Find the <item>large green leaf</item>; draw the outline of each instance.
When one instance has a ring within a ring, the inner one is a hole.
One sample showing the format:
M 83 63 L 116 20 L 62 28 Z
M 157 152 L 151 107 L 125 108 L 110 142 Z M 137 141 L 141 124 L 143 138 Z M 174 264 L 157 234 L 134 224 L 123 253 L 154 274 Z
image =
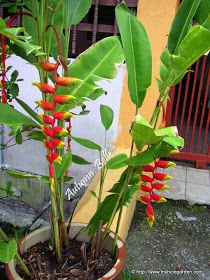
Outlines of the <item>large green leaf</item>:
M 0 124 L 5 125 L 9 127 L 14 131 L 12 132 L 17 132 L 18 128 L 24 125 L 29 126 L 37 126 L 37 124 L 32 120 L 24 115 L 18 111 L 14 109 L 9 105 L 0 103 Z
M 170 136 L 172 137 L 167 137 L 162 140 L 158 143 L 150 148 L 148 149 L 151 150 L 153 152 L 154 156 L 155 159 L 168 156 L 169 155 L 173 152 L 183 148 L 184 144 L 184 140 L 182 137 L 178 136 Z
M 47 45 L 48 49 L 46 51 L 52 54 L 53 54 L 54 58 L 57 58 L 58 53 L 57 52 L 57 42 L 55 34 L 52 28 L 48 28 L 48 29 L 47 33 L 45 30 L 47 26 L 51 24 L 55 26 L 58 33 L 60 35 L 63 29 L 63 22 L 64 18 L 63 7 L 63 0 L 54 1 L 50 0 L 52 1 L 49 1 L 45 8 L 45 26 L 42 27 L 43 30 L 38 32 L 43 33 L 42 36 L 44 36 L 46 41 L 47 41 Z M 37 37 L 37 28 L 41 28 L 40 27 L 37 23 L 36 19 L 37 15 L 37 10 L 33 7 L 35 7 L 33 1 L 26 1 L 27 9 L 31 10 L 33 17 L 25 16 L 23 16 L 23 25 L 25 29 L 32 38 L 34 44 L 38 44 L 39 40 L 40 34 L 39 33 Z M 41 9 L 42 1 L 39 2 L 41 3 L 37 3 L 38 9 L 38 13 L 39 13 Z M 46 33 L 45 35 L 44 33 L 45 31 Z
M 19 179 L 24 179 L 35 178 L 40 179 L 41 177 L 41 176 L 33 174 L 20 171 L 11 169 L 7 169 L 6 172 L 8 175 L 14 178 Z
M 152 66 L 152 56 L 151 52 L 150 43 L 146 32 L 143 26 L 127 7 L 124 2 L 116 7 L 116 15 L 119 28 L 122 40 L 123 48 L 125 53 L 125 57 L 128 73 L 128 85 L 131 97 L 131 99 L 136 106 L 139 107 L 141 106 L 145 97 L 146 91 L 151 84 Z
M 108 130 L 112 124 L 114 116 L 114 112 L 113 111 L 109 106 L 101 104 L 100 107 L 100 114 L 102 123 L 106 131 L 107 130 Z
M 147 151 L 144 151 L 140 153 L 135 156 L 131 157 L 128 161 L 128 164 L 134 166 L 143 166 L 147 164 L 152 163 L 154 160 L 154 155 L 153 151 L 149 150 L 145 150 Z
M 80 22 L 88 12 L 92 4 L 92 0 L 64 0 L 67 1 L 69 9 L 69 19 L 68 17 L 69 26 L 73 25 L 71 24 L 76 24 L 80 23 Z
M 77 155 L 72 155 L 72 162 L 79 165 L 88 165 L 92 163 L 83 158 Z
M 11 43 L 16 45 L 21 48 L 25 51 L 26 56 L 33 53 L 36 57 L 37 56 L 45 54 L 41 52 L 41 47 L 37 45 L 32 44 L 30 41 L 31 37 L 26 33 L 25 33 L 23 28 L 3 28 L 5 29 L 0 29 L 0 34 L 6 37 L 10 42 Z M 23 32 L 23 36 L 22 34 Z
M 117 75 L 119 66 L 123 63 L 124 59 L 123 51 L 119 40 L 117 36 L 110 36 L 100 41 L 93 45 L 80 55 L 74 62 L 74 63 L 69 66 L 68 71 L 70 77 L 75 77 L 89 83 L 94 83 L 97 81 L 104 79 L 112 79 Z M 78 89 L 75 89 L 72 94 L 77 90 L 82 90 L 82 85 L 80 84 Z
M 118 169 L 123 167 L 127 165 L 127 159 L 128 159 L 127 155 L 122 153 L 123 154 L 119 154 L 115 156 L 108 160 L 107 164 L 106 165 L 107 169 Z
M 168 44 L 168 48 L 170 53 L 173 54 L 177 52 L 177 48 L 178 48 L 183 39 L 186 35 L 191 25 L 192 20 L 201 1 L 202 0 L 184 0 L 180 6 L 173 21 L 170 32 L 169 31 Z
M 95 150 L 101 151 L 102 148 L 99 145 L 92 141 L 87 139 L 75 137 L 71 136 L 72 139 L 76 142 L 85 147 L 90 149 Z
M 179 46 L 177 51 L 177 55 L 172 56 L 171 67 L 175 74 L 174 76 L 174 80 L 178 80 L 176 79 L 182 74 L 195 62 L 204 54 L 210 49 L 210 31 L 199 25 L 195 25 L 197 26 L 193 26 L 189 32 L 185 37 Z
M 30 109 L 32 108 L 30 107 L 22 100 L 16 97 L 15 99 L 17 102 L 26 112 L 27 113 L 35 120 L 39 123 L 42 124 L 43 124 L 43 123 L 36 113 L 35 114 L 34 110 Z
M 208 0 L 201 0 L 200 4 L 197 10 L 195 15 L 195 19 L 200 23 L 198 24 L 201 24 L 207 19 L 210 12 L 210 1 Z
M 153 144 L 159 141 L 162 137 L 163 136 L 157 136 L 155 135 L 153 127 L 140 115 L 137 115 L 135 119 L 135 122 L 132 124 L 131 133 L 132 138 L 134 141 L 138 150 L 141 150 L 143 146 Z
M 17 252 L 18 247 L 17 246 L 17 242 L 13 239 L 8 242 L 2 241 L 4 240 L 0 240 L 0 262 L 7 263 L 11 261 L 13 259 Z
M 72 162 L 72 156 L 71 151 L 66 152 L 62 157 L 62 160 L 61 164 L 56 163 L 54 164 L 55 168 L 56 178 L 58 179 L 64 175 L 65 175 L 65 174 Z
M 90 235 L 93 235 L 97 230 L 99 223 L 102 221 L 103 226 L 104 225 L 108 222 L 112 215 L 114 211 L 117 204 L 119 204 L 118 197 L 120 196 L 117 194 L 112 194 L 108 196 L 104 199 L 104 200 L 99 206 L 96 212 L 92 218 L 91 219 L 87 227 Z
M 94 82 L 104 79 L 114 79 L 118 71 L 119 66 L 123 63 L 124 59 L 123 51 L 119 39 L 115 36 L 111 36 L 100 41 L 95 44 L 89 48 L 84 52 L 69 66 L 68 71 L 69 76 L 79 78 L 82 82 L 74 86 L 70 94 L 76 97 L 82 97 L 91 95 L 90 99 L 94 99 L 94 93 L 98 97 L 105 92 L 97 87 Z M 65 105 L 60 108 L 65 110 L 68 109 L 68 105 Z M 81 99 L 84 101 L 86 99 Z

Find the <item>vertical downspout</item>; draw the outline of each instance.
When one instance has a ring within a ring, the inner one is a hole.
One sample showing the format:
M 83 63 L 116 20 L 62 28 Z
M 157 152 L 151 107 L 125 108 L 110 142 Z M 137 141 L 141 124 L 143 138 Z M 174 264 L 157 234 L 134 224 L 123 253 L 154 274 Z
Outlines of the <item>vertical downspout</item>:
M 0 152 L 0 169 L 5 169 L 4 154 L 4 149 L 2 147 L 4 144 L 4 126 L 2 125 L 0 125 L 0 145 L 1 143 Z

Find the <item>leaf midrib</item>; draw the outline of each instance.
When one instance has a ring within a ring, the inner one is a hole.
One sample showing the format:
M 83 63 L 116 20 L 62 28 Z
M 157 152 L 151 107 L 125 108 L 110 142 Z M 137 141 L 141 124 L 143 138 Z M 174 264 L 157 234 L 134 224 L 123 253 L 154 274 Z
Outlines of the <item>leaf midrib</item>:
M 179 47 L 180 43 L 181 40 L 182 42 L 181 37 L 183 40 L 182 36 L 186 27 L 187 23 L 189 19 L 190 17 L 191 19 L 191 13 L 195 6 L 197 5 L 197 7 L 198 7 L 201 1 L 201 0 L 197 3 L 194 2 L 194 3 L 191 8 L 189 13 L 188 14 L 187 18 L 183 27 L 180 34 L 179 38 L 177 42 L 176 47 L 174 51 L 175 55 L 178 47 Z
M 136 70 L 135 72 L 136 66 L 134 52 L 133 43 L 131 43 L 132 54 L 132 58 L 134 66 L 134 74 L 135 88 L 136 102 L 138 107 L 139 102 L 137 101 L 139 101 L 138 98 L 137 81 Z M 130 15 L 128 18 L 129 22 L 129 26 L 130 32 L 131 42 L 133 42 L 133 39 L 131 27 Z

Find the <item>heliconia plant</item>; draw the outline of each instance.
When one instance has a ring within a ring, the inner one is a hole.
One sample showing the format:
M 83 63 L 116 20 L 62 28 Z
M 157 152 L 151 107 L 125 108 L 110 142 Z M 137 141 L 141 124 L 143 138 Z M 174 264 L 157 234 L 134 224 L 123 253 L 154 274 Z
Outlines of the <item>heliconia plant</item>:
M 117 222 L 115 230 L 115 241 L 113 245 L 113 254 L 115 254 L 116 245 L 121 223 L 123 208 L 127 206 L 133 195 L 140 189 L 147 194 L 138 196 L 138 200 L 142 201 L 146 206 L 146 218 L 150 228 L 154 222 L 154 215 L 153 202 L 166 202 L 165 197 L 158 194 L 155 191 L 163 191 L 170 188 L 164 181 L 172 177 L 164 173 L 156 172 L 156 168 L 166 168 L 174 165 L 173 163 L 160 159 L 174 153 L 178 153 L 184 147 L 184 139 L 178 135 L 177 127 L 165 127 L 166 122 L 165 103 L 169 96 L 170 87 L 180 82 L 192 64 L 210 49 L 210 42 L 209 17 L 210 7 L 207 5 L 200 5 L 202 0 L 183 0 L 173 21 L 169 35 L 167 45 L 160 57 L 160 76 L 157 80 L 159 95 L 154 111 L 149 122 L 137 112 L 142 105 L 148 89 L 151 83 L 152 75 L 152 64 L 150 44 L 145 29 L 123 2 L 117 6 L 115 11 L 125 55 L 125 60 L 128 72 L 128 86 L 131 99 L 135 107 L 135 116 L 130 128 L 131 144 L 129 155 L 123 154 L 119 154 L 110 159 L 106 164 L 107 169 L 112 169 L 125 168 L 118 181 L 108 192 L 110 193 L 99 205 L 96 212 L 93 216 L 88 225 L 89 233 L 94 234 L 97 230 L 97 226 L 102 220 L 105 227 L 105 231 L 102 239 L 103 241 L 113 222 L 115 217 L 117 217 Z M 198 19 L 198 23 L 192 27 L 192 20 L 194 16 Z M 162 108 L 162 123 L 158 124 L 159 117 Z M 142 38 L 138 41 L 136 38 Z M 133 149 L 136 147 L 137 152 Z
M 83 1 L 85 4 L 85 9 L 78 9 L 74 6 L 75 11 L 74 16 L 70 18 L 72 11 L 69 6 L 69 1 L 59 1 L 59 3 L 48 1 L 48 5 L 43 5 L 43 1 L 35 0 L 36 3 L 34 11 L 32 2 L 28 1 L 24 8 L 27 12 L 17 14 L 12 17 L 15 18 L 19 15 L 23 15 L 23 20 L 24 28 L 20 28 L 8 27 L 0 17 L 0 35 L 4 37 L 7 49 L 18 55 L 35 66 L 39 70 L 40 81 L 34 81 L 33 85 L 37 87 L 40 91 L 42 98 L 37 95 L 37 99 L 36 103 L 42 112 L 38 114 L 23 101 L 18 98 L 14 98 L 22 108 L 30 117 L 26 116 L 4 102 L 0 103 L 0 123 L 11 128 L 11 135 L 20 134 L 29 127 L 33 130 L 27 135 L 29 139 L 41 141 L 46 149 L 46 160 L 48 164 L 48 176 L 38 176 L 31 174 L 31 178 L 40 178 L 49 183 L 51 202 L 52 221 L 51 225 L 53 246 L 58 262 L 62 262 L 62 253 L 65 247 L 69 245 L 64 214 L 64 181 L 70 180 L 68 169 L 74 160 L 77 164 L 91 164 L 83 158 L 71 155 L 71 140 L 76 141 L 89 148 L 101 151 L 101 147 L 92 141 L 78 138 L 71 135 L 72 124 L 70 119 L 75 115 L 70 111 L 77 107 L 81 107 L 83 111 L 84 103 L 92 99 L 94 100 L 106 92 L 94 82 L 104 79 L 111 79 L 115 77 L 118 71 L 119 67 L 124 61 L 124 56 L 120 41 L 117 36 L 112 36 L 101 41 L 85 52 L 73 63 L 68 66 L 68 53 L 70 33 L 70 28 L 72 24 L 77 24 L 87 12 L 91 5 L 91 1 Z M 4 93 L 5 84 L 1 83 L 3 95 L 0 101 L 4 101 L 7 97 Z M 60 36 L 62 32 L 65 39 L 65 46 L 61 46 Z M 12 176 L 18 173 L 17 171 L 6 172 Z M 36 27 L 36 32 L 29 36 L 30 31 Z M 49 62 L 50 56 L 54 56 L 54 62 Z M 58 75 L 58 68 L 61 68 L 62 76 Z M 28 177 L 21 173 L 21 178 Z M 55 25 L 55 22 L 60 24 Z

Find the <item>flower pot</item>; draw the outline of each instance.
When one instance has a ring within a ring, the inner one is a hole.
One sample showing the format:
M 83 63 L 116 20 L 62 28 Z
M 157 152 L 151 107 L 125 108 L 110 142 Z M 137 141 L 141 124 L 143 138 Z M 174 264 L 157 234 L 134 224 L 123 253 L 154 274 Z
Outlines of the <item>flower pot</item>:
M 117 246 L 117 258 L 115 264 L 109 272 L 99 279 L 104 280 L 109 280 L 120 279 L 120 275 L 125 264 L 126 258 L 126 249 L 124 244 L 122 240 L 118 237 Z M 29 248 L 42 241 L 46 241 L 50 239 L 51 232 L 50 227 L 46 227 L 36 230 L 28 235 L 19 243 L 20 253 L 24 253 Z M 86 230 L 81 231 L 82 228 L 85 228 L 86 224 L 76 223 L 72 223 L 70 233 L 70 240 L 77 236 L 75 240 L 88 242 L 90 239 Z M 17 273 L 15 269 L 16 262 L 13 260 L 6 265 L 6 273 L 9 280 L 24 280 Z M 103 245 L 103 248 L 111 252 L 113 241 L 114 233 L 110 232 L 105 241 Z

